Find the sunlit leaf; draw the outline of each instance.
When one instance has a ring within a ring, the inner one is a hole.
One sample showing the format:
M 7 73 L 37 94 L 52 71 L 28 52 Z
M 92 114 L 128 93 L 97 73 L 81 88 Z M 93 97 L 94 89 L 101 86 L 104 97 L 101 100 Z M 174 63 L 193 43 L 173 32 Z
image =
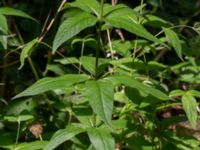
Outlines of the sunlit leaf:
M 19 68 L 17 69 L 22 69 L 23 65 L 24 67 L 24 62 L 27 57 L 29 57 L 30 53 L 31 55 L 32 49 L 37 42 L 39 40 L 36 38 L 26 44 L 22 50 L 21 54 L 20 55 L 20 60 L 21 64 Z
M 182 97 L 182 101 L 183 107 L 186 113 L 188 119 L 191 124 L 192 127 L 195 128 L 196 128 L 197 116 L 197 109 L 198 105 L 195 98 L 190 94 L 188 93 L 184 94 Z
M 108 80 L 113 82 L 116 85 L 124 84 L 125 85 L 136 89 L 147 94 L 149 94 L 161 100 L 169 100 L 169 98 L 166 94 L 159 90 L 152 87 L 146 85 L 138 81 L 132 77 L 128 76 L 124 76 L 126 75 L 122 76 L 115 76 L 106 78 L 108 79 Z
M 106 123 L 110 126 L 111 126 L 111 118 L 113 109 L 114 95 L 114 87 L 111 82 L 106 81 L 102 80 L 97 80 L 99 81 L 92 80 L 94 81 L 90 81 L 86 82 L 85 89 L 85 93 L 84 93 L 87 98 L 88 96 L 89 102 L 94 112 Z
M 83 13 L 79 13 L 79 15 L 74 16 L 64 21 L 59 28 L 54 39 L 53 46 L 53 53 L 55 53 L 55 52 L 59 46 L 77 34 L 86 28 L 92 26 L 96 24 L 97 20 L 97 18 L 92 15 L 85 12 L 81 12 Z
M 87 131 L 88 134 L 91 142 L 93 145 L 95 149 L 96 150 L 114 150 L 115 148 L 115 143 L 114 139 L 110 133 L 107 129 L 99 128 L 89 128 Z
M 164 28 L 164 31 L 166 35 L 174 49 L 175 49 L 176 53 L 181 60 L 182 58 L 182 48 L 180 40 L 177 34 L 172 30 L 168 28 L 169 29 Z
M 100 5 L 98 1 L 96 0 L 76 0 L 75 2 L 68 4 L 73 7 L 77 7 L 85 11 L 86 12 L 93 13 L 97 16 L 101 15 L 100 14 Z
M 15 16 L 22 17 L 30 19 L 35 20 L 35 19 L 26 13 L 20 10 L 18 10 L 13 8 L 7 7 L 0 7 L 0 14 L 6 15 L 10 15 Z

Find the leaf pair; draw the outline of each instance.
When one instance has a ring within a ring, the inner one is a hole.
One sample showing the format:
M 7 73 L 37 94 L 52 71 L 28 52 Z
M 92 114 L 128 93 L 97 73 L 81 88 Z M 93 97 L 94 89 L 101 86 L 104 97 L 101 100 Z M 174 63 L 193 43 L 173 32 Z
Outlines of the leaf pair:
M 133 10 L 123 5 L 116 6 L 104 5 L 105 12 L 103 14 L 104 20 L 99 20 L 100 10 L 100 4 L 95 0 L 78 0 L 73 3 L 70 4 L 71 7 L 75 7 L 80 9 L 84 11 L 80 12 L 77 12 L 77 14 L 64 21 L 60 26 L 55 37 L 53 44 L 53 53 L 56 53 L 55 52 L 59 46 L 88 27 L 94 26 L 98 21 L 103 21 L 108 25 L 112 27 L 119 28 L 121 28 L 127 31 L 154 42 L 158 43 L 163 44 L 162 42 L 146 30 L 137 20 L 138 17 L 136 12 Z

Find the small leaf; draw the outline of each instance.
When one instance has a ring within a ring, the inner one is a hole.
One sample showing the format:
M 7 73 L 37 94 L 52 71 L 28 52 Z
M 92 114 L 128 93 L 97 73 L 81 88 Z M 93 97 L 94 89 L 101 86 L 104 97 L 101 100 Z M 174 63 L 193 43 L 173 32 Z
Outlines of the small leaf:
M 31 86 L 22 92 L 17 95 L 12 99 L 14 99 L 26 96 L 30 96 L 39 94 L 52 90 L 68 88 L 69 87 L 76 83 L 82 82 L 88 79 L 88 76 L 84 75 L 67 74 L 59 77 L 46 77 L 42 79 L 39 80 Z
M 172 97 L 181 96 L 185 94 L 186 93 L 182 90 L 176 89 L 178 90 L 174 90 L 170 92 L 169 97 Z
M 65 57 L 67 58 L 57 59 L 56 58 L 55 62 L 58 62 L 64 65 L 73 64 L 79 63 L 79 60 L 75 57 Z
M 0 14 L 0 31 L 1 31 L 6 34 L 7 34 L 8 30 L 8 27 L 6 17 Z
M 65 129 L 58 130 L 53 136 L 48 144 L 43 150 L 52 150 L 54 149 L 59 145 L 68 140 L 69 140 L 78 134 L 79 134 L 85 131 L 85 130 L 78 126 L 70 125 L 72 126 L 69 126 Z
M 186 113 L 186 115 L 191 125 L 194 129 L 196 128 L 197 116 L 197 107 L 198 105 L 195 98 L 190 94 L 188 93 L 184 94 L 182 97 L 182 101 L 183 107 Z
M 4 120 L 7 120 L 9 122 L 18 122 L 30 120 L 34 118 L 32 115 L 21 115 L 19 116 L 4 116 Z
M 182 60 L 182 48 L 180 40 L 177 34 L 172 30 L 168 28 L 169 29 L 164 28 L 164 33 L 165 31 L 166 36 L 170 41 L 171 44 L 175 50 L 176 53 L 181 60 Z
M 7 42 L 8 44 L 7 40 L 7 36 L 3 35 L 0 35 L 0 42 L 5 50 L 7 49 Z
M 80 61 L 84 68 L 86 70 L 90 73 L 94 75 L 95 73 L 95 64 L 96 58 L 94 57 L 82 56 L 84 57 L 80 57 Z M 107 59 L 101 58 L 97 59 L 99 60 L 98 65 L 98 74 L 99 74 L 103 73 L 106 66 L 105 64 L 106 64 L 110 61 Z
M 56 34 L 53 44 L 53 53 L 55 53 L 56 49 L 62 44 L 80 32 L 86 28 L 92 26 L 96 24 L 97 20 L 97 18 L 92 15 L 85 12 L 82 12 L 77 15 L 70 18 L 64 21 L 59 28 Z
M 114 150 L 115 148 L 115 143 L 114 139 L 108 130 L 103 128 L 89 128 L 87 131 L 88 134 L 91 142 L 93 145 L 95 149 L 96 150 Z
M 192 96 L 200 98 L 200 91 L 194 90 L 189 90 L 187 93 L 191 94 Z
M 39 40 L 36 38 L 26 44 L 22 50 L 21 54 L 20 55 L 20 60 L 21 64 L 19 68 L 18 67 L 19 70 L 22 69 L 23 65 L 24 67 L 24 62 L 27 57 L 31 54 L 32 49 L 37 42 Z
M 114 96 L 114 88 L 113 83 L 102 80 L 97 80 L 99 81 L 92 80 L 94 81 L 90 81 L 86 82 L 85 89 L 85 95 L 89 100 L 89 102 L 94 112 L 106 123 L 110 126 L 111 126 L 111 120 L 113 108 Z
M 159 90 L 143 84 L 138 81 L 132 77 L 126 76 L 115 76 L 106 78 L 108 80 L 113 82 L 113 84 L 118 85 L 123 84 L 125 85 L 136 89 L 147 94 L 149 94 L 161 100 L 169 100 L 169 97 L 164 93 Z
M 0 7 L 0 14 L 6 15 L 10 15 L 15 16 L 22 17 L 34 20 L 35 22 L 35 19 L 29 15 L 25 13 L 22 11 L 15 9 L 7 7 Z
M 7 50 L 7 35 L 6 35 L 8 32 L 8 27 L 6 17 L 0 14 L 0 42 L 5 50 L 6 48 Z

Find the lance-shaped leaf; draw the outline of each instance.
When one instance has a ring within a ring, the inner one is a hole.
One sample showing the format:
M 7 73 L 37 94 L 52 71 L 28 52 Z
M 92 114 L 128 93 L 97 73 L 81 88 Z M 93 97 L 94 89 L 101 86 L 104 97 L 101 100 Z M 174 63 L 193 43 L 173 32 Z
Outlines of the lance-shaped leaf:
M 0 146 L 1 147 L 7 149 L 22 150 L 28 150 L 26 149 L 31 150 L 40 150 L 44 148 L 47 144 L 49 142 L 45 141 L 33 141 L 35 142 L 31 142 L 27 143 L 29 142 L 24 142 L 20 144 L 16 145 L 14 145 Z
M 35 19 L 26 13 L 22 11 L 12 8 L 6 7 L 0 7 L 0 14 L 5 15 L 10 15 L 15 16 L 22 17 L 30 19 L 35 20 Z
M 65 75 L 57 77 L 46 77 L 42 79 L 39 80 L 31 86 L 22 92 L 17 95 L 12 99 L 14 99 L 26 96 L 30 96 L 39 94 L 43 93 L 47 91 L 59 89 L 63 89 L 71 86 L 76 83 L 82 82 L 88 79 L 88 76 L 84 75 L 69 74 Z
M 166 36 L 169 40 L 175 51 L 179 58 L 182 59 L 182 48 L 180 40 L 177 34 L 172 30 L 168 28 L 169 29 L 165 28 L 164 27 L 164 31 Z
M 138 81 L 132 77 L 128 76 L 116 76 L 112 77 L 109 77 L 105 79 L 111 81 L 116 85 L 124 84 L 125 85 L 136 89 L 147 94 L 149 94 L 161 100 L 169 100 L 169 98 L 166 94 L 159 90 L 152 87 L 146 85 Z
M 99 128 L 89 128 L 87 131 L 88 134 L 91 142 L 95 149 L 96 150 L 114 150 L 115 148 L 115 143 L 114 139 L 110 133 L 107 129 Z
M 47 145 L 43 150 L 52 150 L 54 149 L 59 145 L 68 140 L 69 140 L 78 134 L 79 134 L 85 131 L 85 130 L 78 126 L 72 125 L 70 126 L 69 126 L 65 129 L 58 130 L 53 136 L 50 141 Z
M 197 109 L 198 105 L 195 98 L 189 93 L 188 92 L 186 93 L 182 96 L 182 101 L 183 107 L 186 113 L 188 119 L 191 124 L 192 127 L 195 128 L 196 128 L 197 116 Z
M 21 69 L 24 65 L 24 62 L 27 57 L 31 54 L 32 50 L 32 49 L 37 42 L 38 39 L 36 39 L 38 38 L 34 39 L 26 44 L 22 50 L 21 54 L 20 55 L 20 62 L 21 64 L 19 68 L 17 69 Z
M 0 14 L 0 42 L 5 50 L 6 48 L 7 50 L 7 36 L 6 35 L 8 31 L 8 27 L 6 17 Z
M 63 22 L 59 28 L 54 40 L 53 45 L 53 53 L 55 53 L 56 49 L 62 44 L 80 32 L 86 28 L 92 26 L 96 24 L 97 20 L 97 18 L 90 14 L 85 12 L 82 12 L 75 16 L 71 17 Z
M 86 82 L 85 89 L 85 93 L 84 93 L 87 98 L 88 96 L 89 102 L 94 112 L 106 123 L 110 126 L 111 126 L 111 120 L 113 108 L 114 94 L 114 87 L 112 83 L 112 82 L 101 80 L 95 81 L 97 80 L 92 80 L 94 81 L 90 81 Z
M 140 24 L 138 22 L 136 18 L 136 15 L 132 15 L 128 14 L 122 15 L 123 13 L 130 10 L 119 9 L 115 11 L 106 17 L 105 21 L 112 26 L 117 28 L 121 28 L 136 35 L 140 37 L 142 37 L 149 40 L 154 42 L 163 44 L 162 42 L 149 32 Z M 132 12 L 134 12 L 133 10 Z

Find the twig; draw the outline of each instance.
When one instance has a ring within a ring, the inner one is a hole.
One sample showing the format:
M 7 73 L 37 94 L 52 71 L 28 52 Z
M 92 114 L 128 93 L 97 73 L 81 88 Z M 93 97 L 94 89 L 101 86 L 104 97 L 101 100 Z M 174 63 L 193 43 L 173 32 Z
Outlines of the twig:
M 59 13 L 62 9 L 64 5 L 67 0 L 62 0 L 62 1 L 57 11 L 54 16 L 51 20 L 45 31 L 43 32 L 38 41 L 39 44 L 42 40 L 43 40 L 45 36 L 49 31 L 55 21 L 55 20 Z

